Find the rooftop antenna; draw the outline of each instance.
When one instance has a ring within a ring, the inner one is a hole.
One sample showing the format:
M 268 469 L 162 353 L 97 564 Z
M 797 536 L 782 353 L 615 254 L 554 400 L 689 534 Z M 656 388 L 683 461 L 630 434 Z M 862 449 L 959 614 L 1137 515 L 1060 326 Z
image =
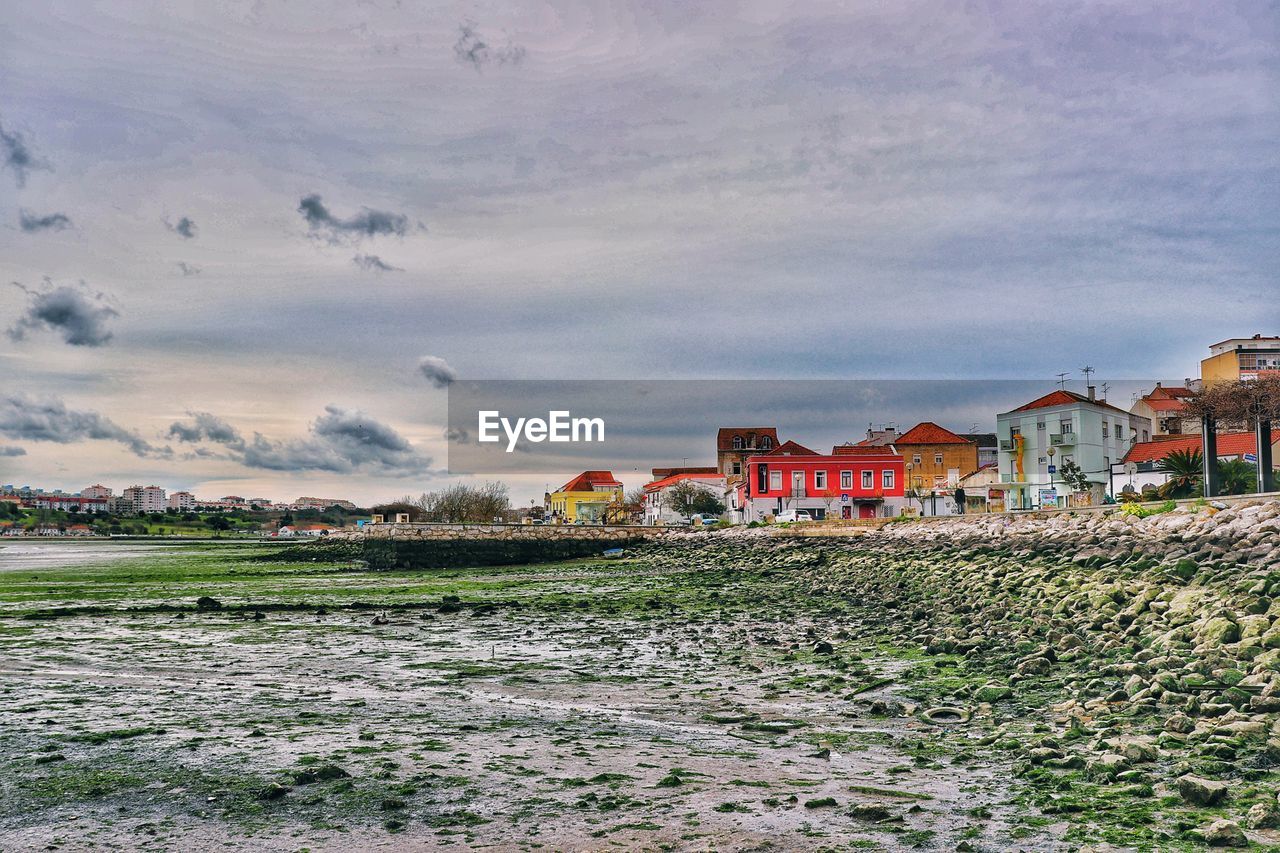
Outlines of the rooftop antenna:
M 1101 394 L 1101 398 L 1105 401 L 1107 397 L 1107 393 L 1111 383 L 1105 381 L 1100 384 Z
M 979 426 L 980 426 L 978 422 L 973 422 L 971 426 L 971 431 L 970 429 L 971 434 L 976 434 L 979 430 Z
M 1061 390 L 1065 390 L 1066 378 L 1069 374 L 1069 372 L 1063 372 L 1057 374 L 1058 378 L 1058 383 Z
M 1090 366 L 1086 365 L 1080 369 L 1083 374 L 1084 372 L 1086 385 L 1088 385 L 1090 380 L 1091 374 L 1095 372 L 1095 369 Z

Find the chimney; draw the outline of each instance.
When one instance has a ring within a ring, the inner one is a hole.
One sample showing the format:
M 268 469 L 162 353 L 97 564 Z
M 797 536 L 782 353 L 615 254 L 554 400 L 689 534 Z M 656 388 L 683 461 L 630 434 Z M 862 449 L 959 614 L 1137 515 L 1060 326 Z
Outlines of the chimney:
M 1094 402 L 1096 399 L 1096 386 L 1091 384 L 1087 386 L 1087 394 L 1089 402 Z

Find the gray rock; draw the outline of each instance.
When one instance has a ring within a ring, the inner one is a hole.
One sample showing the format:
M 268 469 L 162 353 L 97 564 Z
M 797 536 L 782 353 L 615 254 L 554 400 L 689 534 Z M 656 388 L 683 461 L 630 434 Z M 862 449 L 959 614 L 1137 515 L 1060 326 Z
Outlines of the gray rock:
M 1189 774 L 1179 778 L 1176 783 L 1178 791 L 1183 800 L 1196 805 L 1211 806 L 1225 799 L 1228 792 L 1228 787 L 1226 783 Z

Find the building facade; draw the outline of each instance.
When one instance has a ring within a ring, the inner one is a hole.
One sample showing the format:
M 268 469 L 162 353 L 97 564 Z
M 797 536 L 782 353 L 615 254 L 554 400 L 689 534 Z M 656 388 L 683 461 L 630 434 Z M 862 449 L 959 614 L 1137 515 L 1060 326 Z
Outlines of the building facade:
M 1187 386 L 1165 386 L 1158 381 L 1152 390 L 1135 401 L 1130 411 L 1134 415 L 1148 419 L 1152 424 L 1152 436 L 1169 436 L 1200 432 L 1200 425 L 1198 419 L 1186 417 L 1187 401 L 1195 393 Z
M 185 491 L 178 491 L 168 495 L 167 506 L 170 508 L 185 511 L 195 510 L 197 502 L 195 497 L 192 493 Z
M 752 456 L 769 453 L 780 445 L 776 427 L 751 427 L 749 428 L 719 428 L 717 435 L 717 472 L 725 476 L 739 476 L 744 473 L 747 459 Z
M 80 493 L 82 497 L 93 498 L 110 498 L 113 494 L 113 489 L 100 484 L 96 484 L 82 489 Z
M 897 516 L 905 506 L 904 465 L 902 456 L 891 447 L 838 447 L 826 456 L 789 442 L 770 454 L 749 457 L 740 495 L 734 502 L 742 522 L 765 521 L 786 510 L 805 510 L 814 518 L 864 519 Z
M 672 492 L 683 484 L 709 494 L 722 503 L 726 486 L 726 477 L 717 473 L 677 473 L 644 485 L 643 524 L 680 524 L 688 520 L 684 514 L 672 506 Z
M 1280 374 L 1280 337 L 1256 334 L 1249 338 L 1228 339 L 1210 346 L 1210 356 L 1201 361 L 1201 379 L 1205 382 L 1257 379 L 1260 374 Z
M 978 448 L 975 443 L 932 422 L 922 422 L 901 435 L 893 445 L 904 458 L 908 476 L 908 489 L 942 490 L 953 489 L 958 485 L 960 478 L 979 469 Z
M 167 505 L 165 489 L 154 485 L 142 486 L 136 485 L 125 489 L 122 494 L 133 513 L 146 513 L 163 512 Z
M 611 505 L 621 506 L 623 499 L 623 484 L 615 478 L 610 471 L 595 470 L 583 472 L 556 491 L 546 496 L 546 514 L 559 523 L 601 523 L 605 521 L 607 513 Z
M 1006 510 L 1066 507 L 1074 491 L 1056 472 L 1071 463 L 1079 467 L 1088 479 L 1087 501 L 1098 504 L 1112 489 L 1113 463 L 1119 463 L 1134 442 L 1150 440 L 1151 422 L 1097 398 L 1091 385 L 1087 396 L 1065 390 L 1058 390 L 997 416 L 997 434 L 1000 445 L 999 457 L 1000 487 L 1006 491 Z

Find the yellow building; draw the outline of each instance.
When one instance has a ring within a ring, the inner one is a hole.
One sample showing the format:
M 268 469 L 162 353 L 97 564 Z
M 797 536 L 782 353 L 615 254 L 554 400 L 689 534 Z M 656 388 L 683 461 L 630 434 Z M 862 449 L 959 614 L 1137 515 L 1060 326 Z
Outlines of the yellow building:
M 546 508 L 549 516 L 563 523 L 598 523 L 605 520 L 606 511 L 611 504 L 620 505 L 623 500 L 623 484 L 614 478 L 610 471 L 585 471 L 546 497 Z
M 1249 338 L 1230 339 L 1210 346 L 1210 357 L 1201 361 L 1201 379 L 1206 383 L 1255 379 L 1261 374 L 1273 374 L 1280 371 L 1280 337 L 1265 337 L 1259 334 Z

